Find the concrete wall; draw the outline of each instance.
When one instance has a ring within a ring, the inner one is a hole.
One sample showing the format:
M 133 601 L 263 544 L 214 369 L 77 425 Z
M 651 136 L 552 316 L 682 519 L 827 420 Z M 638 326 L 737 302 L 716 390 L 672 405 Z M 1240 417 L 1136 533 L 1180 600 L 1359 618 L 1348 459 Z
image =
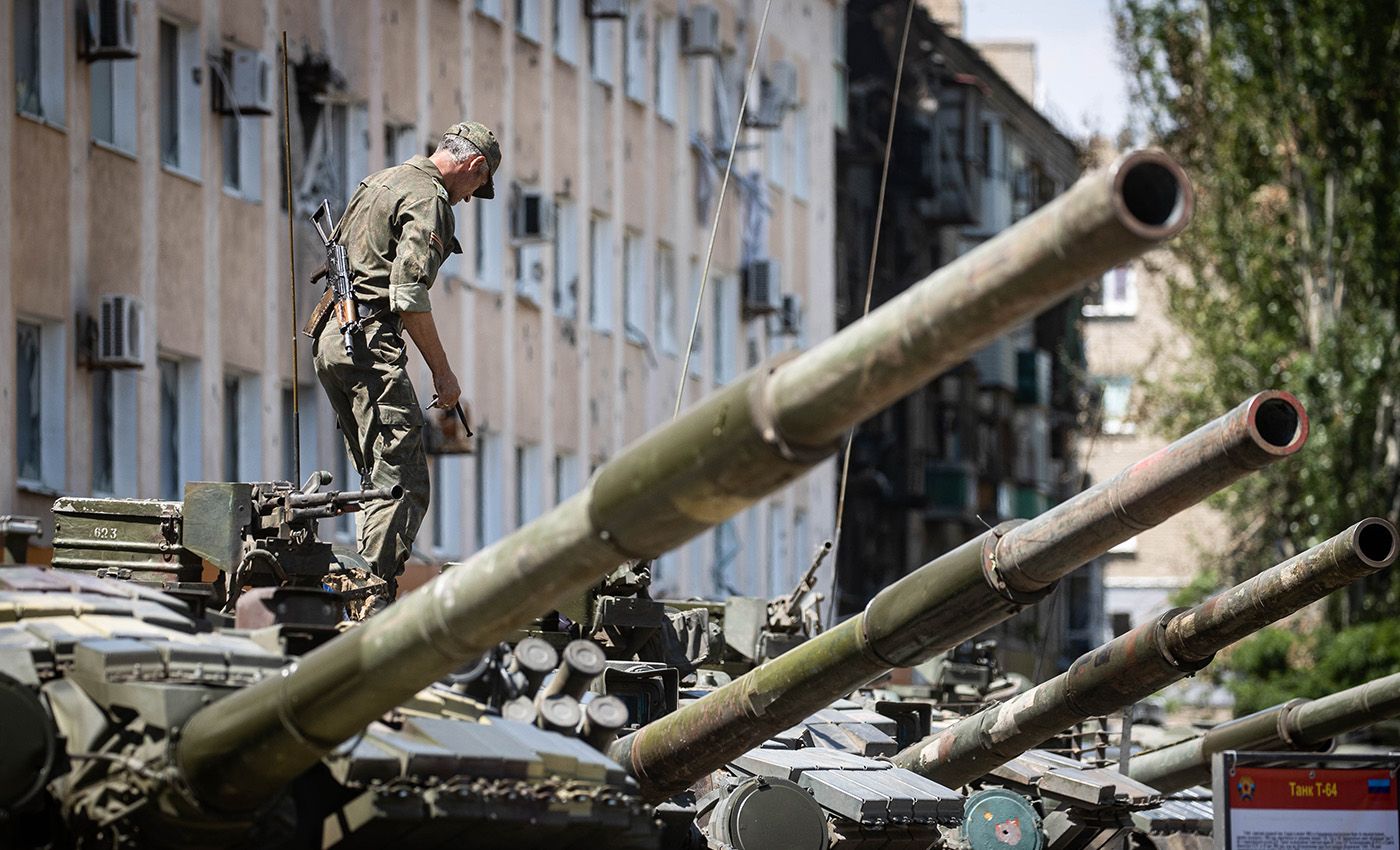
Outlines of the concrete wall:
M 678 338 L 683 349 L 695 304 L 689 268 L 703 264 L 715 201 L 702 216 L 695 208 L 697 158 L 691 148 L 690 74 L 700 79 L 698 128 L 707 139 L 728 139 L 733 127 L 714 127 L 711 88 L 716 59 L 679 57 L 673 122 L 658 117 L 650 78 L 657 19 L 679 13 L 674 0 L 635 3 L 648 35 L 646 99 L 635 101 L 624 94 L 622 22 L 615 22 L 615 87 L 594 81 L 588 65 L 587 20 L 580 20 L 575 65 L 560 59 L 551 43 L 553 2 L 539 0 L 540 41 L 517 33 L 514 2 L 494 2 L 499 18 L 458 0 L 369 0 L 347 3 L 258 0 L 139 0 L 135 151 L 128 154 L 91 141 L 88 64 L 79 57 L 71 17 L 63 39 L 67 118 L 56 127 L 16 113 L 13 61 L 0 62 L 0 153 L 9 165 L 0 192 L 0 266 L 7 271 L 0 303 L 0 351 L 14 352 L 18 316 L 66 325 L 65 434 L 65 470 L 57 488 L 20 487 L 14 445 L 0 452 L 0 511 L 46 515 L 55 493 L 91 492 L 92 371 L 76 364 L 76 314 L 92 315 L 104 293 L 136 294 L 146 304 L 143 368 L 132 372 L 139 415 L 122 426 L 133 431 L 137 497 L 159 493 L 160 355 L 199 359 L 192 385 L 198 432 L 188 435 L 204 478 L 221 478 L 225 444 L 224 375 L 249 376 L 256 391 L 256 463 L 265 479 L 287 478 L 283 392 L 291 383 L 286 217 L 282 205 L 280 116 L 256 119 L 261 150 L 260 202 L 223 189 L 221 117 L 208 107 L 213 80 L 206 58 L 234 44 L 275 57 L 286 29 L 294 64 L 311 52 L 327 55 L 346 84 L 334 97 L 367 110 L 369 169 L 386 163 L 385 124 L 409 125 L 418 150 L 455 120 L 476 119 L 494 127 L 505 151 L 495 204 L 503 204 L 516 180 L 577 203 L 578 320 L 560 317 L 551 306 L 554 252 L 541 251 L 545 282 L 537 301 L 515 291 L 515 249 L 507 235 L 482 248 L 498 259 L 499 280 L 476 280 L 474 224 L 480 201 L 456 208 L 466 258 L 456 273 L 441 275 L 433 291 L 433 312 L 477 421 L 504 450 L 504 476 L 487 498 L 501 505 L 502 531 L 517 525 L 514 448 L 529 447 L 543 459 L 531 487 L 553 503 L 556 454 L 579 453 L 583 476 L 645 430 L 669 419 L 681 370 L 679 357 L 656 350 L 654 252 L 663 241 L 675 252 Z M 802 296 L 809 344 L 833 332 L 833 27 L 843 9 L 828 0 L 773 0 L 760 67 L 780 56 L 798 65 L 808 156 L 806 197 L 794 194 L 794 119 L 784 121 L 786 179 L 766 185 L 771 213 L 767 250 L 784 268 L 782 290 Z M 797 578 L 812 547 L 830 533 L 835 478 L 828 464 L 735 522 L 742 550 L 729 575 L 741 592 L 775 593 Z M 163 166 L 160 157 L 159 22 L 163 17 L 197 26 L 202 61 L 199 158 L 186 175 Z M 417 547 L 431 564 L 471 553 L 477 540 L 477 459 L 450 460 L 435 498 L 454 515 L 426 522 Z M 739 273 L 739 196 L 732 182 L 719 225 L 711 284 L 699 316 L 703 345 L 685 395 L 687 407 L 714 387 L 714 278 Z M 304 477 L 312 468 L 342 469 L 339 440 L 302 344 L 299 363 Z M 612 223 L 610 296 L 617 329 L 605 334 L 589 328 L 589 215 L 605 215 Z M 644 245 L 646 342 L 623 333 L 622 240 L 629 231 Z M 663 561 L 657 583 L 672 593 L 710 593 L 714 544 L 702 541 Z M 720 2 L 724 43 L 746 69 L 762 6 Z M 789 347 L 764 322 L 740 322 L 733 354 L 741 370 L 752 364 L 749 354 Z M 746 129 L 735 174 L 766 173 L 761 133 Z M 16 422 L 13 371 L 0 380 L 0 423 Z M 306 229 L 298 230 L 299 271 L 304 282 L 313 250 Z M 415 360 L 415 382 L 424 403 L 432 393 L 427 371 Z M 0 44 L 13 45 L 13 15 L 0 15 Z M 774 537 L 787 541 L 777 574 L 770 570 Z M 795 523 L 804 523 L 811 540 L 793 540 Z

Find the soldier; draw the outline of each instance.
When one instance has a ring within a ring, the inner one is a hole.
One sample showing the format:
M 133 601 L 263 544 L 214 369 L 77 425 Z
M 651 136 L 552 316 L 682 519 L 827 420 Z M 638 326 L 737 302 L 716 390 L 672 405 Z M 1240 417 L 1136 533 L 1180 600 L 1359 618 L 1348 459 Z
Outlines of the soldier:
M 365 504 L 359 523 L 358 548 L 377 575 L 389 582 L 391 599 L 430 500 L 428 470 L 422 437 L 423 414 L 407 371 L 407 354 L 401 331 L 407 330 L 432 373 L 438 406 L 450 409 L 460 400 L 460 386 L 444 352 L 431 311 L 428 292 L 447 253 L 459 253 L 452 206 L 472 198 L 494 198 L 493 178 L 502 155 L 493 131 L 474 121 L 451 126 L 431 157 L 419 156 L 364 178 L 350 200 L 334 236 L 347 250 L 350 276 L 358 303 L 364 335 L 355 341 L 353 358 L 347 354 L 334 321 L 325 321 L 319 306 L 313 353 L 316 373 L 328 395 L 365 487 L 404 486 L 406 497 L 402 501 Z

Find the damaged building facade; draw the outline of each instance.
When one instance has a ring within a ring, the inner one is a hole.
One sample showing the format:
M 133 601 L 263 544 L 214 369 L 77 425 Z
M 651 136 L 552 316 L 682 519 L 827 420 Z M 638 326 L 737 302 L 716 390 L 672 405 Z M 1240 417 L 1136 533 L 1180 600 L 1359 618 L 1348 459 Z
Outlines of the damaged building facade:
M 1073 439 L 1084 404 L 1083 358 L 1078 301 L 1073 298 L 998 339 L 965 363 L 863 425 L 855 437 L 841 546 L 838 550 L 837 611 L 852 612 L 890 582 L 1003 520 L 1034 516 L 1085 486 Z M 985 54 L 959 37 L 962 4 L 929 2 L 915 8 L 891 156 L 886 205 L 871 304 L 876 306 L 1027 215 L 1069 186 L 1080 173 L 1076 148 L 1033 105 L 1034 67 L 1029 45 L 998 44 Z M 859 318 L 863 307 L 892 89 L 906 6 L 882 0 L 852 0 L 847 11 L 849 122 L 838 131 L 837 322 L 842 326 Z M 1100 641 L 1103 629 L 1097 565 L 1069 577 L 1051 598 L 986 635 L 998 639 L 1004 663 L 1020 672 L 1040 678 Z
M 0 131 L 9 179 L 0 183 L 0 263 L 8 275 L 0 306 L 0 350 L 17 354 L 0 386 L 0 420 L 17 428 L 0 459 L 0 511 L 46 516 L 56 494 L 180 497 L 186 481 L 291 477 L 291 319 L 282 156 L 279 44 L 284 29 L 290 43 L 292 187 L 302 317 L 316 296 L 304 282 L 320 261 L 306 216 L 327 196 L 337 216 L 360 176 L 426 150 L 445 127 L 466 117 L 493 126 L 505 152 L 494 201 L 456 207 L 461 254 L 448 260 L 433 291 L 434 310 L 480 434 L 475 454 L 433 456 L 434 503 L 416 544 L 421 561 L 443 563 L 488 544 L 578 489 L 595 466 L 672 413 L 721 179 L 763 5 L 744 2 L 607 2 L 603 0 L 377 0 L 336 4 L 262 0 L 135 0 L 92 4 L 90 21 L 72 14 L 72 3 L 14 0 L 0 30 L 15 59 L 0 63 Z M 845 108 L 840 5 L 825 0 L 774 0 L 718 233 L 685 394 L 686 406 L 772 353 L 823 339 L 833 331 L 834 127 Z M 662 560 L 656 583 L 672 594 L 782 592 L 796 579 L 830 529 L 836 478 L 830 465 Z M 302 473 L 326 467 L 344 484 L 356 483 L 302 341 L 299 371 Z M 414 379 L 425 404 L 432 385 L 421 368 Z M 348 541 L 354 529 L 343 519 L 333 532 Z

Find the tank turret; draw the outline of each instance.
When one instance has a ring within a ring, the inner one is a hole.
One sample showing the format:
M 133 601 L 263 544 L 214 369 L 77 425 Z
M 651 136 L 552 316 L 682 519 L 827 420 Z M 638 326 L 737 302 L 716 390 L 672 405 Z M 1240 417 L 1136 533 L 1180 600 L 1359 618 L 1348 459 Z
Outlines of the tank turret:
M 1203 734 L 1134 756 L 1128 769 L 1132 776 L 1167 793 L 1210 782 L 1212 755 L 1226 750 L 1257 751 L 1326 751 L 1331 749 L 1333 738 L 1400 714 L 1400 672 L 1316 699 L 1297 699 L 1219 724 Z
M 1179 609 L 1132 630 L 1075 660 L 1066 672 L 1006 702 L 994 705 L 947 727 L 895 755 L 894 764 L 955 788 L 986 774 L 988 770 L 1056 736 L 1074 724 L 1124 708 L 1205 667 L 1220 649 L 1359 579 L 1383 569 L 1394 561 L 1397 551 L 1396 530 L 1386 519 L 1368 518 L 1328 540 L 1190 609 Z
M 1158 523 L 1244 475 L 1296 452 L 1306 440 L 1308 418 L 1290 394 L 1270 391 L 1253 396 L 1228 413 L 1122 471 L 1117 476 L 1028 521 L 1005 523 L 942 556 L 879 592 L 862 613 L 745 674 L 711 694 L 617 741 L 611 755 L 631 770 L 649 797 L 663 800 L 841 696 L 876 679 L 893 667 L 912 666 L 985 630 L 1045 596 L 1059 578 L 1122 541 Z

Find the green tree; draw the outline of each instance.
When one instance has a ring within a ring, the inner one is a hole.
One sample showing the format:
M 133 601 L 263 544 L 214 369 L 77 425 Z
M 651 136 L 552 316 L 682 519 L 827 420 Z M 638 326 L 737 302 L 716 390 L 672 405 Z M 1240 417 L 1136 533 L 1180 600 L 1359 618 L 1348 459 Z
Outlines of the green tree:
M 1134 130 L 1177 156 L 1195 181 L 1197 209 L 1193 225 L 1172 247 L 1167 270 L 1170 314 L 1195 352 L 1187 373 L 1155 389 L 1153 411 L 1167 433 L 1179 433 L 1220 413 L 1260 387 L 1292 390 L 1310 411 L 1310 445 L 1298 456 L 1244 481 L 1219 499 L 1236 531 L 1224 578 L 1238 580 L 1338 532 L 1364 516 L 1400 514 L 1400 157 L 1400 6 L 1393 0 L 1119 0 L 1114 5 L 1119 45 L 1137 110 Z M 1394 616 L 1400 585 L 1386 575 L 1342 596 L 1328 609 L 1330 626 L 1338 630 Z M 1357 681 L 1395 669 L 1388 653 L 1346 666 L 1346 677 Z M 1253 655 L 1264 665 L 1282 657 L 1260 646 Z M 1314 677 L 1313 688 L 1350 684 L 1327 677 Z M 1317 658 L 1323 667 L 1333 640 Z

